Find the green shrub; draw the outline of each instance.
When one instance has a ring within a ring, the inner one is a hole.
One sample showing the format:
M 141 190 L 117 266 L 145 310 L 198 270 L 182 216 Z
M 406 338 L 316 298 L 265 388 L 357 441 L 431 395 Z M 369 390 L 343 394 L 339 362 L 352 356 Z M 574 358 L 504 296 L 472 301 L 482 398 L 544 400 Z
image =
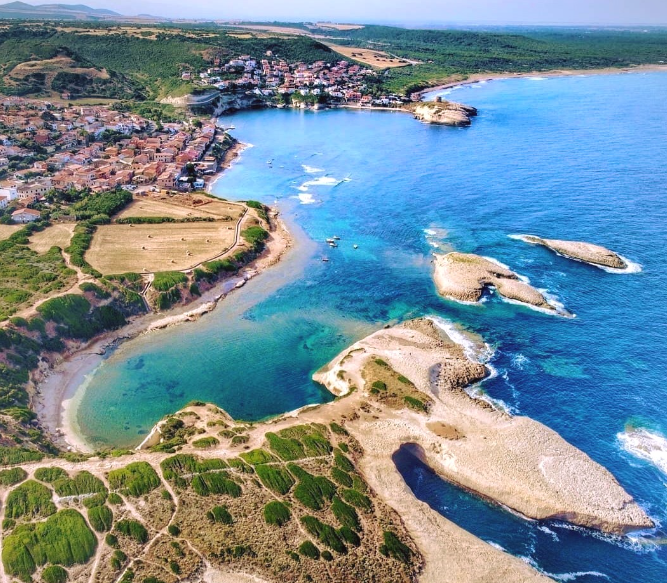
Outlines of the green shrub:
M 71 496 L 78 496 L 93 493 L 106 493 L 106 488 L 101 480 L 90 473 L 86 471 L 80 471 L 72 480 L 68 477 L 63 477 L 56 480 L 53 484 L 54 489 L 58 495 L 62 497 Z
M 162 461 L 161 466 L 162 472 L 166 480 L 173 480 L 179 477 L 183 474 L 196 474 L 205 473 L 214 470 L 226 469 L 228 466 L 227 462 L 221 459 L 212 458 L 204 459 L 199 458 L 190 454 L 177 454 Z
M 19 467 L 9 469 L 0 471 L 0 485 L 5 486 L 10 486 L 15 485 L 23 481 L 27 478 L 28 474 L 23 469 Z
M 85 293 L 92 293 L 99 299 L 108 299 L 111 295 L 110 293 L 99 286 L 91 282 L 84 282 L 79 285 L 79 288 Z
M 291 473 L 299 479 L 299 483 L 294 490 L 294 497 L 306 507 L 313 510 L 320 510 L 323 508 L 325 501 L 331 501 L 335 494 L 337 489 L 335 485 L 325 477 L 321 476 L 314 476 L 295 464 L 289 464 L 288 468 Z
M 0 465 L 11 465 L 36 461 L 41 461 L 44 457 L 43 453 L 39 451 L 29 450 L 22 448 L 0 447 Z M 27 374 L 26 379 L 22 382 L 27 382 Z
M 193 441 L 192 444 L 193 447 L 201 449 L 205 449 L 213 447 L 220 443 L 218 439 L 209 435 L 208 437 L 203 438 Z
M 33 523 L 19 526 L 3 540 L 2 559 L 7 573 L 18 577 L 24 581 L 29 581 L 36 568 L 47 563 L 69 566 L 76 564 L 85 564 L 93 555 L 96 549 L 97 541 L 84 519 L 76 510 L 68 509 L 60 511 L 43 522 Z
M 112 529 L 111 528 L 113 523 L 113 512 L 106 505 L 98 506 L 88 509 L 88 518 L 91 525 L 96 532 L 106 532 Z
M 326 561 L 329 561 L 327 562 L 333 561 L 334 558 L 330 551 L 326 550 L 325 550 L 321 553 L 321 557 Z
M 331 473 L 333 480 L 342 486 L 349 488 L 353 488 L 353 478 L 347 473 L 339 469 L 340 468 L 332 467 Z
M 50 565 L 43 570 L 41 576 L 43 583 L 65 583 L 68 577 L 68 572 L 62 567 L 58 565 Z
M 125 519 L 117 522 L 115 528 L 116 531 L 124 535 L 132 538 L 142 544 L 146 543 L 148 540 L 148 532 L 144 525 L 135 520 L 129 519 Z
M 262 464 L 255 466 L 255 470 L 260 480 L 265 487 L 281 495 L 287 494 L 293 486 L 295 482 L 291 474 L 284 468 L 279 466 L 267 465 Z
M 361 525 L 356 510 L 351 506 L 342 501 L 337 495 L 333 499 L 331 509 L 334 516 L 342 526 L 345 526 L 353 529 L 359 531 L 361 530 Z
M 358 534 L 348 526 L 344 526 L 337 530 L 340 538 L 347 543 L 353 546 L 357 547 L 361 545 L 361 540 Z
M 251 226 L 242 231 L 241 235 L 254 251 L 259 251 L 263 249 L 264 243 L 269 236 L 269 233 L 261 227 L 257 226 Z
M 428 406 L 422 401 L 416 398 L 409 396 L 404 396 L 404 401 L 407 406 L 418 411 L 424 412 L 428 412 Z
M 347 453 L 349 452 L 349 446 L 344 442 L 340 442 L 338 445 L 342 452 Z
M 117 505 L 123 504 L 123 500 L 120 495 L 114 492 L 110 492 L 108 496 L 108 501 L 110 504 Z
M 170 570 L 176 575 L 180 574 L 181 570 L 180 565 L 175 561 L 170 559 L 169 564 Z
M 383 535 L 384 543 L 380 548 L 380 552 L 384 555 L 395 559 L 406 564 L 410 563 L 412 555 L 412 552 L 409 547 L 402 543 L 394 533 L 390 531 L 384 531 Z
M 318 539 L 321 543 L 335 551 L 342 554 L 347 554 L 347 549 L 345 544 L 336 530 L 331 526 L 325 523 L 312 516 L 305 516 L 301 518 L 301 522 L 310 535 Z
M 291 517 L 291 513 L 287 505 L 279 501 L 272 501 L 267 503 L 263 512 L 265 520 L 269 525 L 281 526 L 288 522 Z
M 242 493 L 241 487 L 235 482 L 227 477 L 226 472 L 217 472 L 213 473 L 206 473 L 194 475 L 192 478 L 191 485 L 193 489 L 198 495 L 205 496 L 212 494 L 221 494 L 228 495 L 234 498 L 239 497 Z
M 69 477 L 66 471 L 59 467 L 44 467 L 42 468 L 38 468 L 35 472 L 35 478 L 43 482 L 52 483 L 60 479 Z
M 372 389 L 376 389 L 378 391 L 386 391 L 387 389 L 387 385 L 382 381 L 376 381 L 371 384 Z
M 310 541 L 304 541 L 299 547 L 299 553 L 304 556 L 312 559 L 317 560 L 320 558 L 320 553 L 318 548 Z
M 241 453 L 240 456 L 245 461 L 254 466 L 261 464 L 264 464 L 277 461 L 278 460 L 264 449 L 256 449 L 248 452 Z
M 56 512 L 56 507 L 52 500 L 52 493 L 50 489 L 42 484 L 33 480 L 30 480 L 25 482 L 11 491 L 7 498 L 5 517 L 17 519 L 26 516 L 30 518 L 37 518 L 49 516 Z
M 365 511 L 369 511 L 372 509 L 372 505 L 371 501 L 368 497 L 361 493 L 356 490 L 350 489 L 343 489 L 340 493 L 342 499 L 346 502 L 356 507 Z
M 105 541 L 107 545 L 113 548 L 117 547 L 118 545 L 118 540 L 116 536 L 110 533 L 107 533 L 105 537 Z
M 287 439 L 279 437 L 277 434 L 269 432 L 266 436 L 270 449 L 285 461 L 291 461 L 304 458 L 305 456 L 305 451 L 301 442 L 296 439 Z
M 211 522 L 215 523 L 219 523 L 227 525 L 233 524 L 233 519 L 226 506 L 214 506 L 211 510 L 207 512 L 207 517 Z
M 250 438 L 248 435 L 242 434 L 240 435 L 234 435 L 231 440 L 231 445 L 234 446 L 243 445 L 249 442 Z
M 333 422 L 330 425 L 331 430 L 336 434 L 344 436 L 348 436 L 349 434 L 347 430 L 343 427 L 337 423 Z
M 118 490 L 123 494 L 136 497 L 147 494 L 162 484 L 160 479 L 151 465 L 146 462 L 134 462 L 123 468 L 109 472 L 108 477 L 111 488 Z
M 156 291 L 166 292 L 179 285 L 187 282 L 187 276 L 183 273 L 176 271 L 168 271 L 166 272 L 158 272 L 154 274 L 153 287 Z
M 353 463 L 340 451 L 336 451 L 334 455 L 334 462 L 335 466 L 342 470 L 346 472 L 352 472 L 355 468 Z
M 168 527 L 168 531 L 170 535 L 175 537 L 180 535 L 181 530 L 178 526 L 174 524 L 170 524 Z
M 366 483 L 360 476 L 355 474 L 353 477 L 353 484 L 352 488 L 357 491 L 363 493 L 368 493 L 368 487 Z
M 120 570 L 122 566 L 127 559 L 126 554 L 120 550 L 116 549 L 113 553 L 110 559 L 110 563 L 112 570 L 116 571 Z
M 236 272 L 238 269 L 237 265 L 230 259 L 224 259 L 220 260 L 216 260 L 204 263 L 203 266 L 209 273 L 203 272 L 199 276 L 204 279 L 209 279 L 211 273 L 217 275 L 222 272 L 226 272 L 231 273 Z

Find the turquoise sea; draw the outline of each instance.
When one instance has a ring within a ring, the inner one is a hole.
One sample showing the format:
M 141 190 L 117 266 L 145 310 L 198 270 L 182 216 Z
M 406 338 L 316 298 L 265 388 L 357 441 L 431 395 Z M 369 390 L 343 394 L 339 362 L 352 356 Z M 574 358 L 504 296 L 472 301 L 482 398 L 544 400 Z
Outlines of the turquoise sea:
M 667 74 L 643 74 L 502 80 L 457 89 L 448 97 L 479 107 L 480 115 L 469 129 L 423 126 L 408 115 L 390 112 L 265 110 L 240 113 L 223 120 L 236 126 L 235 136 L 252 145 L 215 185 L 215 195 L 232 199 L 256 199 L 278 205 L 299 241 L 297 252 L 226 299 L 218 309 L 198 322 L 131 340 L 111 355 L 93 376 L 76 414 L 82 432 L 92 444 L 121 446 L 136 445 L 158 419 L 195 398 L 215 402 L 237 418 L 255 420 L 330 398 L 309 376 L 344 347 L 386 324 L 433 313 L 479 333 L 494 350 L 490 363 L 496 374 L 482 388 L 501 406 L 544 422 L 609 469 L 659 524 L 667 520 L 667 388 L 666 377 L 667 317 L 663 295 L 667 285 Z M 415 494 L 448 518 L 563 581 L 667 582 L 667 555 L 663 528 L 618 539 L 563 525 L 525 521 L 447 485 L 403 451 L 395 461 Z M 526 276 L 577 315 L 575 320 L 549 316 L 490 297 L 480 306 L 463 306 L 437 298 L 431 276 L 431 253 L 453 249 L 492 256 Z M 615 274 L 565 259 L 507 236 L 519 233 L 592 241 L 609 247 L 642 266 L 639 273 Z M 329 249 L 323 240 L 336 234 L 342 238 L 338 249 Z

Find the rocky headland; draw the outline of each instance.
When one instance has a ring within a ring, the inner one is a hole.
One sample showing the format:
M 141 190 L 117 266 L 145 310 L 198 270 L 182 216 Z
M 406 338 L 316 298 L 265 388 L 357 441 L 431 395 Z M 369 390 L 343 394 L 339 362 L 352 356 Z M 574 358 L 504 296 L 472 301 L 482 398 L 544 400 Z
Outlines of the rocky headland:
M 420 102 L 406 105 L 404 108 L 413 113 L 414 117 L 418 120 L 426 123 L 442 125 L 457 126 L 467 126 L 471 125 L 471 118 L 477 115 L 477 111 L 474 107 L 454 102 L 442 101 Z
M 618 254 L 602 246 L 586 242 L 551 239 L 544 239 L 536 236 L 528 235 L 520 235 L 515 237 L 528 243 L 543 246 L 565 257 L 576 260 L 596 266 L 620 270 L 624 270 L 629 267 L 628 263 Z
M 478 255 L 454 252 L 443 255 L 435 255 L 435 264 L 434 279 L 439 294 L 447 298 L 463 302 L 477 303 L 481 300 L 485 288 L 494 288 L 500 295 L 508 300 L 517 302 L 549 312 L 566 316 L 570 314 L 564 310 L 550 303 L 541 292 L 521 279 L 519 275 L 496 261 Z

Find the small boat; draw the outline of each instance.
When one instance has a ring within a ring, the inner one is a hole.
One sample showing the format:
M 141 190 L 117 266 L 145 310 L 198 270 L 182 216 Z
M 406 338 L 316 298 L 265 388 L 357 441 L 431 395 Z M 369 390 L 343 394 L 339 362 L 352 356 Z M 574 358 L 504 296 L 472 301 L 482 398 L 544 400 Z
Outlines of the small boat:
M 329 262 L 329 259 L 327 257 L 323 257 L 322 260 L 324 262 Z
M 329 239 L 326 239 L 326 242 L 330 244 L 333 243 L 335 243 L 335 239 L 331 238 L 327 238 Z
M 354 244 L 353 247 L 354 249 L 358 249 L 358 245 L 356 244 Z
M 329 242 L 329 246 L 333 248 L 337 248 L 338 246 L 335 242 L 331 242 L 330 244 Z
M 333 237 L 334 240 L 340 240 L 340 237 L 335 235 Z

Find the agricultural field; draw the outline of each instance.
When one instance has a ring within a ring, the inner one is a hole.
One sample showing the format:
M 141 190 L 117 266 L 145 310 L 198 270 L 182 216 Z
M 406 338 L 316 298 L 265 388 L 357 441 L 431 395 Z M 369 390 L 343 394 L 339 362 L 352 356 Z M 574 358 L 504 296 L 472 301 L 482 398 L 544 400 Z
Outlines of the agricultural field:
M 92 267 L 104 274 L 113 274 L 129 272 L 151 272 L 186 269 L 213 258 L 223 253 L 233 245 L 235 236 L 235 222 L 210 222 L 143 224 L 117 224 L 101 226 L 96 231 L 90 248 L 85 257 Z
M 64 249 L 68 247 L 74 231 L 75 223 L 65 223 L 63 224 L 56 224 L 46 228 L 42 231 L 34 233 L 30 238 L 29 247 L 38 254 L 43 254 L 50 250 L 54 246 Z
M 0 240 L 6 239 L 14 233 L 22 228 L 20 225 L 0 225 Z
M 138 217 L 142 218 L 149 217 L 166 217 L 181 220 L 193 219 L 197 217 L 204 218 L 211 218 L 217 220 L 225 220 L 236 221 L 242 216 L 244 209 L 243 205 L 221 201 L 217 201 L 207 198 L 188 197 L 188 200 L 193 202 L 192 206 L 177 203 L 173 201 L 152 198 L 135 200 L 122 211 L 116 218 L 123 219 Z M 199 200 L 203 204 L 195 204 Z
M 319 28 L 328 29 L 332 29 L 340 31 L 358 30 L 364 28 L 364 25 L 352 24 L 342 24 L 322 22 L 319 22 L 315 24 Z
M 331 49 L 349 58 L 369 65 L 373 67 L 382 69 L 389 68 L 404 67 L 411 64 L 409 61 L 390 55 L 386 52 L 355 47 L 327 44 Z

